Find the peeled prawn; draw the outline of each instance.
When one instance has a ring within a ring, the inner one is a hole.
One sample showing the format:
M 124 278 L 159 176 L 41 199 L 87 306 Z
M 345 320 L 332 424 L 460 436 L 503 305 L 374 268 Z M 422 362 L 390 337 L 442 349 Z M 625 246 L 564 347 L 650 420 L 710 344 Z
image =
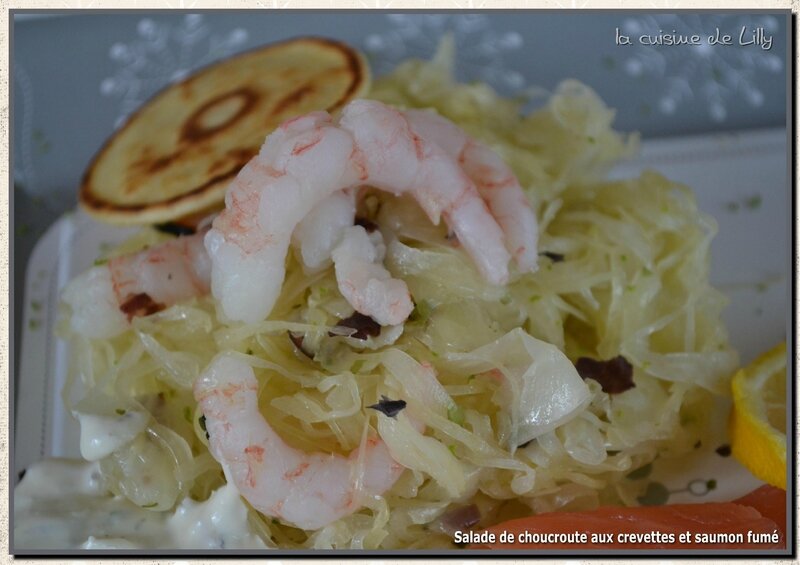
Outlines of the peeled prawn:
M 327 128 L 331 117 L 325 112 L 314 112 L 283 124 L 267 138 L 259 153 L 245 165 L 229 187 L 225 199 L 226 207 L 216 219 L 205 240 L 206 247 L 212 259 L 212 293 L 220 303 L 225 316 L 232 320 L 256 323 L 266 318 L 280 292 L 285 272 L 285 260 L 292 232 L 317 204 L 342 187 L 338 179 L 343 178 L 349 154 L 348 135 L 334 128 Z M 328 174 L 316 174 L 323 169 Z
M 182 236 L 136 253 L 113 258 L 103 265 L 96 266 L 72 280 L 64 290 L 63 298 L 72 308 L 70 323 L 76 332 L 91 338 L 112 337 L 126 330 L 134 316 L 151 314 L 192 297 L 208 293 L 211 279 L 211 261 L 204 247 L 203 239 L 205 231 L 189 236 Z
M 212 291 L 229 319 L 255 323 L 268 317 L 279 294 L 285 274 L 285 260 L 292 233 L 317 205 L 339 191 L 367 185 L 396 194 L 411 193 L 434 224 L 443 217 L 486 279 L 493 284 L 504 284 L 508 279 L 508 263 L 511 257 L 506 248 L 505 239 L 516 241 L 501 229 L 475 185 L 456 160 L 435 142 L 419 132 L 405 114 L 376 101 L 357 100 L 344 107 L 338 126 L 326 112 L 315 112 L 286 122 L 267 138 L 259 154 L 246 165 L 231 185 L 226 196 L 226 208 L 216 219 L 206 238 L 206 245 L 212 260 Z M 533 218 L 533 228 L 526 226 L 520 233 L 535 233 L 535 218 L 531 213 L 524 222 Z M 535 239 L 524 246 L 513 244 L 535 252 Z M 514 222 L 504 222 L 509 229 Z
M 535 271 L 537 264 L 538 221 L 514 173 L 498 154 L 485 145 L 470 137 L 458 126 L 432 111 L 408 110 L 406 115 L 413 128 L 422 136 L 436 143 L 458 162 L 473 182 L 506 236 L 506 247 L 514 258 L 521 272 Z
M 369 235 L 362 226 L 352 226 L 346 230 L 342 240 L 332 254 L 337 282 L 341 293 L 350 304 L 359 312 L 369 316 L 382 325 L 398 325 L 405 321 L 412 311 L 414 306 L 407 287 L 404 281 L 392 278 L 382 263 L 386 251 L 381 234 L 376 231 Z
M 227 477 L 254 508 L 269 516 L 283 520 L 303 529 L 316 529 L 358 510 L 361 506 L 359 496 L 375 496 L 389 490 L 405 469 L 392 458 L 385 444 L 378 438 L 369 439 L 364 447 L 354 450 L 348 458 L 337 454 L 307 453 L 288 446 L 269 425 L 258 411 L 258 385 L 252 368 L 244 362 L 221 354 L 209 366 L 194 384 L 194 394 L 202 409 L 208 434 L 211 453 L 225 468 Z
M 334 248 L 339 244 L 346 229 L 353 226 L 356 209 L 356 197 L 355 190 L 343 190 L 334 193 L 319 203 L 300 223 L 294 231 L 292 237 L 293 246 L 298 250 L 304 266 L 310 272 L 316 272 L 330 265 Z

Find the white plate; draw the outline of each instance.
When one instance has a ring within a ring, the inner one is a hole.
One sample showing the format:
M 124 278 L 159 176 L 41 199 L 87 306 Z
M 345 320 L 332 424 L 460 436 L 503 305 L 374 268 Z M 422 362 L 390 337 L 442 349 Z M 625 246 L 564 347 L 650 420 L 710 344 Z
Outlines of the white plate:
M 786 337 L 789 307 L 789 222 L 790 216 L 785 129 L 660 140 L 644 143 L 640 157 L 614 170 L 616 177 L 630 176 L 645 167 L 656 169 L 695 188 L 700 208 L 717 219 L 720 230 L 712 248 L 712 282 L 728 294 L 731 302 L 724 315 L 734 345 L 740 353 L 743 364 Z M 44 456 L 79 456 L 78 424 L 63 410 L 60 393 L 68 367 L 67 345 L 54 337 L 59 291 L 74 276 L 91 266 L 103 246 L 120 242 L 133 232 L 98 224 L 79 211 L 62 217 L 40 240 L 31 257 L 27 272 L 15 439 L 15 473 Z M 724 501 L 749 491 L 760 483 L 730 457 L 722 458 L 713 451 L 725 441 L 723 425 L 719 429 L 719 443 L 702 447 L 689 459 L 669 467 L 659 463 L 647 480 L 662 482 L 670 493 L 670 501 L 691 500 L 699 496 Z M 708 488 L 709 481 L 715 481 L 713 490 Z

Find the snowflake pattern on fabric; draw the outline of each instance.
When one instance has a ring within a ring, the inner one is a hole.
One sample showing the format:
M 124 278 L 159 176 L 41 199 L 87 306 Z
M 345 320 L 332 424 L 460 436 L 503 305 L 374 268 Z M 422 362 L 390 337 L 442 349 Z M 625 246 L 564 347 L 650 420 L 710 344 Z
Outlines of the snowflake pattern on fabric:
M 687 36 L 696 34 L 703 38 L 701 44 L 675 47 L 636 45 L 634 53 L 623 62 L 624 73 L 633 78 L 648 77 L 660 80 L 663 85 L 662 94 L 657 103 L 658 110 L 665 115 L 675 114 L 679 107 L 693 99 L 703 101 L 712 120 L 719 123 L 726 120 L 730 103 L 742 97 L 752 108 L 762 107 L 765 95 L 758 87 L 758 77 L 765 73 L 774 74 L 784 71 L 781 57 L 769 51 L 755 47 L 721 47 L 710 45 L 707 40 L 708 34 L 716 28 L 738 36 L 738 31 L 745 25 L 748 29 L 763 28 L 767 34 L 778 31 L 778 20 L 772 16 L 757 17 L 730 15 L 681 16 L 668 14 L 627 18 L 622 22 L 621 33 L 633 37 L 660 32 L 669 33 L 674 31 Z
M 249 36 L 247 29 L 237 28 L 222 34 L 213 32 L 201 14 L 186 14 L 177 26 L 147 18 L 138 21 L 136 39 L 127 43 L 117 42 L 109 48 L 109 58 L 119 66 L 114 75 L 103 79 L 100 84 L 100 93 L 104 96 L 120 98 L 120 114 L 115 123 L 118 128 L 131 113 L 141 106 L 143 102 L 168 83 L 179 81 L 196 69 L 241 50 Z
M 493 27 L 489 16 L 478 14 L 451 15 L 447 14 L 387 14 L 386 17 L 391 27 L 390 32 L 368 35 L 363 42 L 363 47 L 369 56 L 371 65 L 376 75 L 388 73 L 400 62 L 409 58 L 429 59 L 434 53 L 443 35 L 450 33 L 454 38 L 458 55 L 456 65 L 456 72 L 460 77 L 487 82 L 495 88 L 516 91 L 526 86 L 524 77 L 520 72 L 507 67 L 503 57 L 508 53 L 520 50 L 523 46 L 523 37 L 515 31 L 502 31 Z

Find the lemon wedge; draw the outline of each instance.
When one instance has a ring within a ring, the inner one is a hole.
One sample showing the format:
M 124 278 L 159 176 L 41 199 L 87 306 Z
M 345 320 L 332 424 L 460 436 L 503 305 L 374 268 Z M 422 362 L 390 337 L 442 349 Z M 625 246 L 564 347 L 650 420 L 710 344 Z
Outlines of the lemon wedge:
M 786 344 L 782 343 L 763 354 L 748 366 L 741 369 L 735 374 L 732 381 L 733 407 L 729 423 L 729 430 L 733 455 L 758 478 L 772 485 L 786 489 L 786 403 L 786 369 L 787 365 Z

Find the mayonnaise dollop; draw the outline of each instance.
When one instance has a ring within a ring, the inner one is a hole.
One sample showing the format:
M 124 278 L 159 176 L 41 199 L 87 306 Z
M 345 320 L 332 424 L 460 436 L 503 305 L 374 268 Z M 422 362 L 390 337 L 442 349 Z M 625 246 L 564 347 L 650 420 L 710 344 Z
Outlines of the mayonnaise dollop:
M 125 498 L 112 495 L 104 486 L 98 463 L 66 459 L 47 459 L 32 465 L 14 491 L 13 507 L 14 519 L 13 548 L 25 550 L 56 549 L 118 550 L 145 549 L 268 549 L 248 523 L 248 510 L 234 485 L 227 484 L 213 492 L 207 501 L 184 500 L 171 512 L 157 512 L 140 508 Z

